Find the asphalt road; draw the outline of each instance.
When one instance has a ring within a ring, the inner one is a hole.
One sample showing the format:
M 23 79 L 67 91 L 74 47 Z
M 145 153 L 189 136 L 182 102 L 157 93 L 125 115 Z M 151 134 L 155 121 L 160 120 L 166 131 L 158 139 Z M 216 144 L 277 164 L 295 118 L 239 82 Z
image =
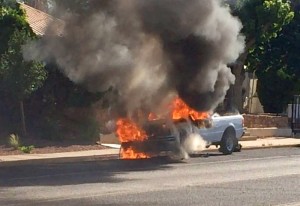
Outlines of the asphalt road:
M 227 156 L 216 153 L 194 157 L 184 162 L 175 162 L 171 163 L 162 159 L 132 161 L 114 160 L 92 162 L 8 167 L 0 168 L 0 205 L 134 205 L 200 205 L 204 206 L 225 205 L 256 205 L 300 205 L 300 147 L 296 148 L 282 148 L 251 150 L 247 150 Z

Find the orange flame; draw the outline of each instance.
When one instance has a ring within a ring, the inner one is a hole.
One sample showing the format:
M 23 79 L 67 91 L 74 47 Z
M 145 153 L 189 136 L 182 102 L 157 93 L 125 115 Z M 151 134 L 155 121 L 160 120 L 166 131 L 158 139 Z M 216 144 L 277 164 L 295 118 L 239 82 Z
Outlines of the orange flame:
M 138 142 L 146 141 L 148 137 L 147 133 L 134 122 L 132 120 L 125 118 L 121 118 L 116 122 L 117 128 L 116 132 L 121 143 L 140 141 Z M 178 120 L 184 118 L 190 118 L 194 121 L 209 118 L 209 112 L 198 112 L 189 107 L 182 99 L 176 98 L 172 103 L 172 110 L 171 114 L 173 120 Z M 121 159 L 133 159 L 150 158 L 150 156 L 144 153 L 135 151 L 134 147 L 128 146 L 130 147 L 121 147 L 120 154 Z M 153 121 L 159 119 L 160 117 L 154 113 L 150 113 L 148 116 L 148 121 Z
M 117 130 L 116 132 L 121 143 L 135 141 L 143 141 L 147 139 L 147 135 L 145 131 L 142 129 L 138 127 L 138 125 L 131 120 L 129 119 L 122 118 L 117 121 L 116 126 L 117 124 Z M 133 148 L 131 147 L 127 147 L 129 148 L 121 148 L 120 154 L 121 153 L 120 157 L 123 159 L 135 159 L 148 158 L 150 157 L 146 154 L 138 152 L 135 152 Z
M 127 148 L 121 148 L 121 159 L 141 159 L 150 158 L 150 156 L 144 153 L 133 151 L 135 150 L 131 147 Z
M 198 112 L 189 107 L 183 100 L 178 97 L 178 98 L 175 99 L 172 104 L 173 109 L 172 114 L 172 119 L 175 120 L 179 120 L 179 119 L 191 117 L 193 121 L 198 120 L 202 120 L 210 117 L 208 112 Z
M 147 135 L 145 131 L 142 129 L 138 127 L 138 125 L 131 120 L 129 119 L 122 118 L 118 120 L 116 124 L 117 126 L 117 130 L 116 132 L 119 138 L 120 142 L 141 141 L 143 141 L 147 139 Z

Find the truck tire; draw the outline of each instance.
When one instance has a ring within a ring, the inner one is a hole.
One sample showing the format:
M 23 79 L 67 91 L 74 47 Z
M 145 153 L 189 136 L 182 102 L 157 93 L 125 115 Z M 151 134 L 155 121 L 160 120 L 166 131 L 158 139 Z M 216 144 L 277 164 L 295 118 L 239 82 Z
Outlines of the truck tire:
M 224 133 L 220 144 L 220 148 L 219 151 L 226 155 L 232 154 L 234 151 L 238 143 L 238 142 L 235 136 L 235 132 L 233 128 L 228 128 Z

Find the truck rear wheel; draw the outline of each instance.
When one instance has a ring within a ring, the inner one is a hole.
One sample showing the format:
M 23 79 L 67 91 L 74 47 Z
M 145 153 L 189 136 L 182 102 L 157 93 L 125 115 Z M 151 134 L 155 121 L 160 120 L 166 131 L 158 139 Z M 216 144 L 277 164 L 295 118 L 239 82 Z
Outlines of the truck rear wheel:
M 236 139 L 234 130 L 229 129 L 224 132 L 220 145 L 220 147 L 219 151 L 226 155 L 232 154 L 234 151 L 238 143 L 237 139 Z

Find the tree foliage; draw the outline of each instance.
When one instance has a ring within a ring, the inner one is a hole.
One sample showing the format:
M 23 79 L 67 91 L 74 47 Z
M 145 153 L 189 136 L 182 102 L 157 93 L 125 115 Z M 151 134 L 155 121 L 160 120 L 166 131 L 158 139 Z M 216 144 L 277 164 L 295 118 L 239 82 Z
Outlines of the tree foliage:
M 16 30 L 25 30 L 29 31 L 31 29 L 26 21 L 26 18 L 23 10 L 20 9 L 18 4 L 16 2 L 10 1 L 8 2 L 0 4 L 0 26 L 1 30 L 0 35 L 0 43 L 1 41 L 0 48 L 0 55 L 7 51 L 8 43 L 11 36 L 15 31 Z
M 30 40 L 37 38 L 26 21 L 26 17 L 24 11 L 20 9 L 19 4 L 16 3 L 12 6 L 0 6 L 0 22 L 1 34 L 0 39 L 1 43 L 0 54 L 0 86 L 1 92 L 10 94 L 11 97 L 21 100 L 29 96 L 34 91 L 41 86 L 46 77 L 46 72 L 42 63 L 31 61 L 24 61 L 23 55 L 22 46 Z
M 16 4 L 9 3 L 0 5 L 0 20 L 1 34 L 0 38 L 1 42 L 0 55 L 0 94 L 1 98 L 0 102 L 2 107 L 6 108 L 4 112 L 15 114 L 17 109 L 10 106 L 19 103 L 20 109 L 20 113 L 22 121 L 22 130 L 26 136 L 25 116 L 24 113 L 23 100 L 29 97 L 32 92 L 33 92 L 43 85 L 43 82 L 46 78 L 47 74 L 42 63 L 31 61 L 24 61 L 22 47 L 29 40 L 36 38 L 35 35 L 26 21 L 25 13 L 20 9 L 19 4 L 15 3 Z
M 11 97 L 18 100 L 22 100 L 27 97 L 33 92 L 43 85 L 43 82 L 46 78 L 47 74 L 43 64 L 39 62 L 31 61 L 26 61 L 23 59 L 22 46 L 29 40 L 34 38 L 30 32 L 23 30 L 16 30 L 9 38 L 7 51 L 1 55 L 0 62 L 0 88 L 2 92 L 9 93 Z
M 246 65 L 253 70 L 255 70 L 255 62 L 259 62 L 261 60 L 254 57 L 258 50 L 264 50 L 264 47 L 262 46 L 272 39 L 278 36 L 284 26 L 286 25 L 293 19 L 294 13 L 291 8 L 289 1 L 285 0 L 237 0 L 234 4 L 230 4 L 233 10 L 233 14 L 239 17 L 243 25 L 242 31 L 246 37 L 246 44 L 245 51 L 241 54 L 236 63 L 232 66 L 232 70 L 236 77 L 236 83 L 230 90 L 228 94 L 229 102 L 237 106 L 237 107 L 241 112 L 243 110 L 242 106 L 243 102 L 242 93 L 242 85 L 244 77 L 244 65 Z
M 284 27 L 282 31 L 277 35 L 279 36 L 260 46 L 263 49 L 259 49 L 253 52 L 251 64 L 257 71 L 256 72 L 259 79 L 258 93 L 266 112 L 274 112 L 278 113 L 283 111 L 287 105 L 292 99 L 293 95 L 300 93 L 300 55 L 299 57 L 300 50 L 300 13 L 296 6 L 295 8 L 295 17 L 290 24 Z
M 242 32 L 246 37 L 246 48 L 245 53 L 249 52 L 250 53 L 259 46 L 260 43 L 266 42 L 275 37 L 279 34 L 277 33 L 281 31 L 283 26 L 287 24 L 293 19 L 294 13 L 291 8 L 289 1 L 283 0 L 238 0 L 233 9 L 233 13 L 239 17 L 242 22 L 243 26 Z

